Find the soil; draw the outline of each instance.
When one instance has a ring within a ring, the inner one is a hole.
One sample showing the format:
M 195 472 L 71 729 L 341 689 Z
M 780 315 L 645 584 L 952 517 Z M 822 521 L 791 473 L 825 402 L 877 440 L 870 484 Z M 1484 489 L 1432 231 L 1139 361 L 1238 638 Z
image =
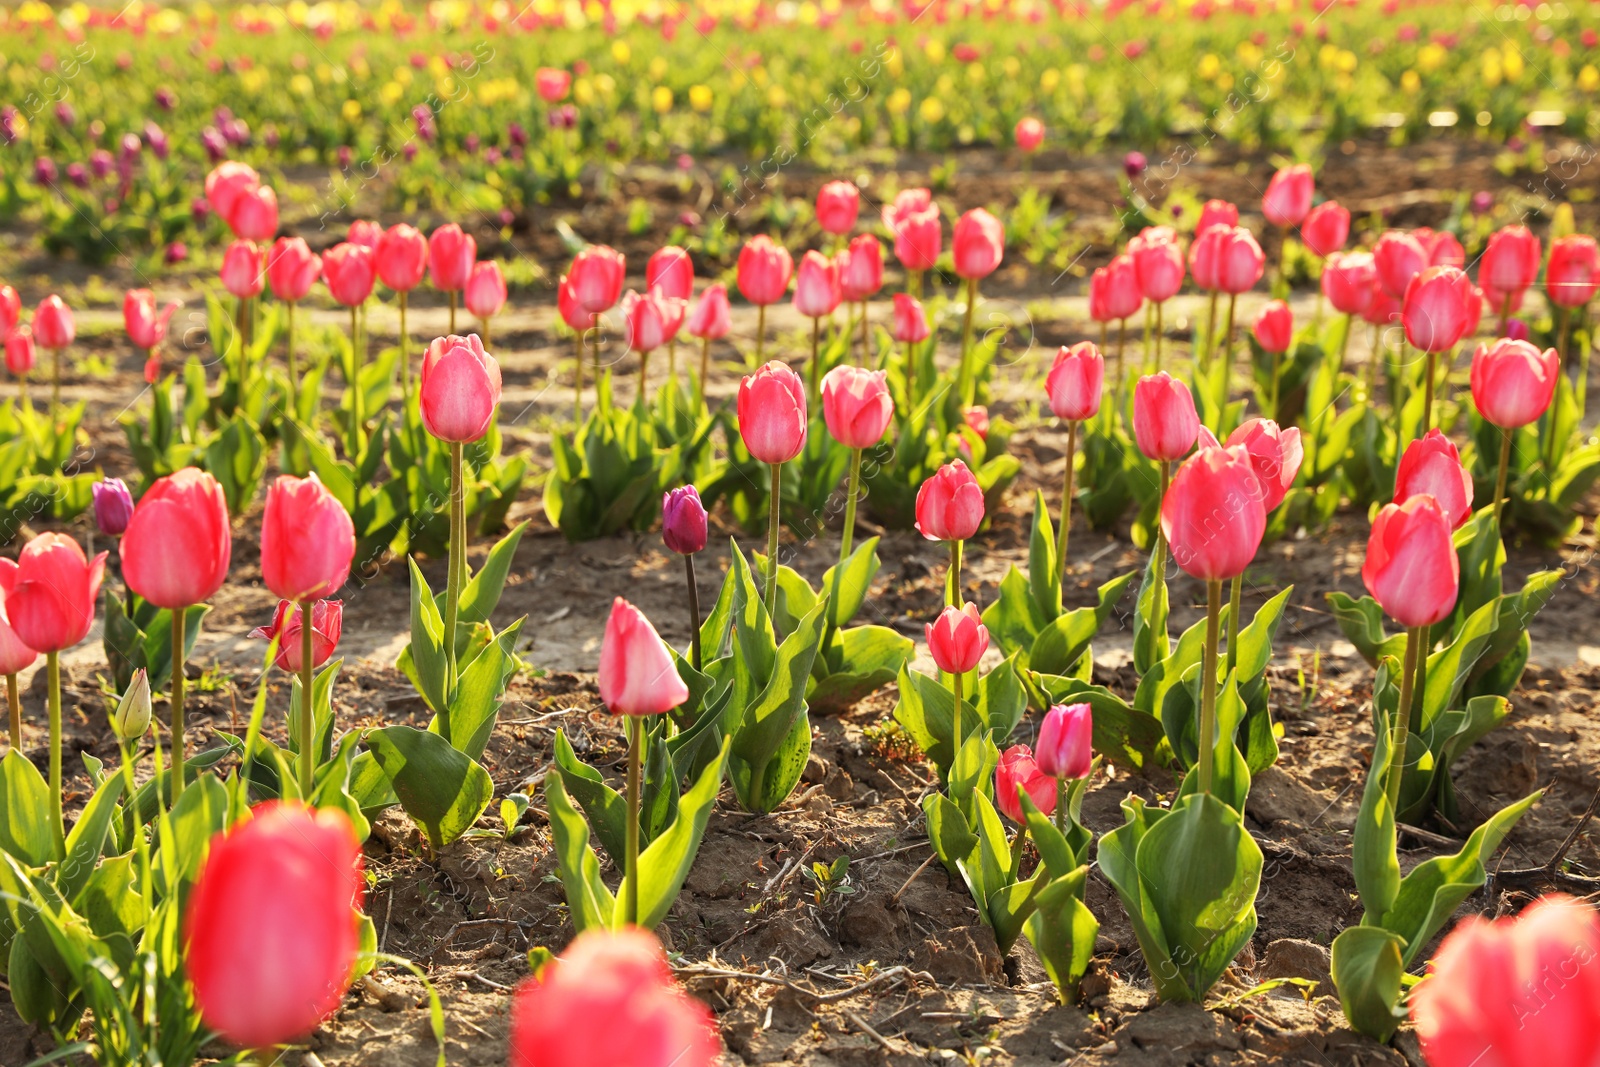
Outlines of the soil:
M 1323 598 L 1329 589 L 1358 594 L 1367 518 L 1345 510 L 1325 529 L 1266 545 L 1246 581 L 1246 611 L 1290 584 L 1295 586 L 1270 670 L 1274 716 L 1285 728 L 1280 762 L 1254 783 L 1247 819 L 1267 858 L 1255 938 L 1203 1008 L 1157 1004 L 1123 908 L 1098 872 L 1091 874 L 1087 903 L 1103 925 L 1082 1005 L 1062 1006 L 1025 940 L 1003 959 L 966 893 L 931 857 L 918 800 L 935 785 L 931 766 L 873 740 L 897 699 L 889 685 L 841 716 L 813 717 L 813 756 L 795 793 L 779 812 L 751 817 L 728 802 L 715 813 L 685 890 L 660 931 L 682 979 L 714 1009 L 732 1064 L 862 1065 L 950 1062 L 1013 1064 L 1422 1063 L 1407 1030 L 1388 1048 L 1350 1032 L 1327 983 L 1327 945 L 1360 915 L 1350 871 L 1350 829 L 1373 743 L 1368 707 L 1372 672 L 1340 634 Z M 365 852 L 372 885 L 366 901 L 384 950 L 422 964 L 445 1000 L 450 1064 L 504 1064 L 510 989 L 527 974 L 530 947 L 561 948 L 572 936 L 538 790 L 560 728 L 585 760 L 620 781 L 625 747 L 617 722 L 600 708 L 593 675 L 610 598 L 626 594 L 678 645 L 688 641 L 681 568 L 652 533 L 568 545 L 546 520 L 532 483 L 510 516 L 530 522 L 495 622 L 526 616 L 524 658 L 533 669 L 515 678 L 484 761 L 498 793 L 532 792 L 536 802 L 511 837 L 464 839 L 424 861 L 414 826 L 398 811 L 377 820 Z M 1463 808 L 1476 819 L 1539 786 L 1548 794 L 1518 825 L 1493 865 L 1507 870 L 1541 867 L 1558 851 L 1600 786 L 1600 731 L 1591 714 L 1600 685 L 1600 609 L 1590 527 L 1557 550 L 1513 545 L 1507 582 L 1548 567 L 1565 567 L 1569 580 L 1529 626 L 1535 651 L 1509 720 L 1454 768 Z M 1077 282 L 1059 288 L 1021 267 L 1006 267 L 989 294 L 1022 338 L 992 410 L 1019 423 L 1012 445 L 1024 472 L 967 559 L 968 598 L 989 603 L 1007 566 L 1024 564 L 1032 490 L 1058 502 L 1065 435 L 1036 417 L 1037 388 L 1055 345 L 1092 335 Z M 1394 151 L 1364 143 L 1328 159 L 1318 178 L 1331 194 L 1408 226 L 1440 222 L 1459 193 L 1506 186 L 1486 145 L 1450 140 Z M 233 573 L 212 607 L 195 657 L 190 750 L 209 747 L 214 731 L 241 729 L 258 685 L 263 645 L 245 635 L 269 619 L 274 601 L 260 585 L 257 514 L 236 524 Z M 425 721 L 426 711 L 392 662 L 406 638 L 406 570 L 390 564 L 347 590 L 336 710 L 341 726 Z M 494 349 L 504 369 L 506 444 L 548 465 L 549 437 L 571 413 L 569 342 L 556 335 L 551 300 L 523 293 L 496 324 Z M 436 1057 L 420 983 L 389 967 L 357 986 L 310 1042 L 305 1064 L 425 1066 Z M 118 335 L 119 317 L 111 310 L 85 313 L 78 355 L 99 354 L 113 367 L 109 377 L 68 376 L 66 396 L 90 401 L 84 444 L 89 466 L 135 477 L 117 416 L 139 397 L 141 359 Z M 1031 176 L 991 153 L 963 157 L 958 202 L 1006 202 L 1022 184 L 1053 175 L 1058 208 L 1082 213 L 1075 225 L 1104 233 L 1117 195 L 1115 159 L 1038 160 Z M 912 532 L 888 531 L 879 549 L 884 565 L 864 611 L 916 639 L 940 606 L 945 554 Z M 97 673 L 104 669 L 98 630 L 66 658 L 68 771 L 81 768 L 76 752 L 116 757 Z M 661 219 L 680 211 L 671 178 L 641 171 L 614 201 L 584 208 L 574 227 L 591 239 L 616 241 L 637 265 L 665 233 L 628 237 L 621 228 L 627 196 L 653 197 Z M 1084 531 L 1074 531 L 1069 602 L 1090 603 L 1097 584 L 1143 564 L 1126 530 Z M 1163 770 L 1143 776 L 1115 767 L 1089 790 L 1083 817 L 1097 835 L 1118 825 L 1124 795 L 1170 800 L 1176 784 Z M 1252 205 L 1269 166 L 1217 150 L 1182 176 L 1196 187 Z M 1130 693 L 1131 598 L 1095 643 L 1095 681 Z M 730 398 L 753 343 L 754 315 L 737 308 L 734 334 L 714 350 L 713 404 Z M 1495 878 L 1461 910 L 1494 915 L 1562 884 L 1559 877 Z M 50 1048 L 0 1001 L 0 1064 L 19 1067 Z M 565 257 L 547 223 L 523 219 L 509 244 L 553 273 Z M 1435 825 L 1402 836 L 1403 867 L 1455 849 L 1465 830 Z M 704 597 L 726 568 L 728 535 L 753 548 L 756 540 L 714 515 L 712 545 L 699 561 Z M 834 532 L 785 546 L 788 561 L 815 583 L 838 551 Z M 804 868 L 849 855 L 849 892 L 819 897 Z M 25 679 L 29 757 L 44 760 L 42 679 Z M 1204 588 L 1184 577 L 1172 584 L 1175 627 L 1201 616 Z M 88 282 L 77 266 L 8 255 L 5 270 Z M 1600 871 L 1600 839 L 1587 829 L 1567 852 L 1567 871 Z M 773 317 L 773 351 L 798 356 L 801 323 L 785 311 Z M 268 732 L 281 740 L 288 679 L 268 674 Z M 445 310 L 423 305 L 412 317 L 416 337 L 443 332 Z M 1168 350 L 1182 357 L 1184 322 L 1200 305 L 1178 301 Z M 391 343 L 397 324 L 386 307 L 370 320 L 380 343 Z M 1315 991 L 1291 984 L 1245 995 L 1271 976 L 1320 980 Z M 69 818 L 87 798 L 81 772 L 69 782 Z M 618 394 L 631 398 L 633 361 L 620 358 Z M 916 159 L 878 183 L 915 184 Z M 118 267 L 101 280 L 120 291 L 135 275 Z M 172 286 L 199 304 L 195 278 Z M 443 561 L 423 566 L 439 588 Z M 495 805 L 479 825 L 500 830 Z M 783 192 L 805 196 L 799 176 Z

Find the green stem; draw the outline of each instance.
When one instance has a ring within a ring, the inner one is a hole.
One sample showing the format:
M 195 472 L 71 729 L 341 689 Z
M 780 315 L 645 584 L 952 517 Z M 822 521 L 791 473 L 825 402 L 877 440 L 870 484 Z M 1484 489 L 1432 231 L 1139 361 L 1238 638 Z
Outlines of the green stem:
M 1217 322 L 1218 294 L 1217 290 L 1212 290 L 1209 294 L 1207 328 L 1204 347 L 1205 362 L 1203 366 L 1209 366 L 1211 358 L 1214 354 L 1216 326 Z
M 9 712 L 10 744 L 13 751 L 23 752 L 22 715 L 18 679 L 16 673 L 7 673 L 6 678 L 6 688 Z
M 835 618 L 841 591 L 843 573 L 851 551 L 856 517 L 863 449 L 853 449 L 847 491 L 844 522 L 841 534 L 841 544 L 838 564 L 835 568 L 831 591 L 832 602 L 829 613 L 829 622 L 821 647 L 822 651 L 830 648 L 835 625 L 850 621 L 842 618 Z
M 1426 356 L 1425 386 L 1422 431 L 1424 435 L 1433 427 L 1432 415 L 1433 407 L 1434 382 L 1437 371 L 1437 354 L 1430 350 Z
M 1230 293 L 1226 317 L 1224 355 L 1224 386 L 1221 397 L 1222 409 L 1218 417 L 1219 436 L 1223 436 L 1230 429 L 1227 425 L 1227 405 L 1231 392 L 1231 376 L 1234 358 L 1235 328 L 1237 293 Z
M 647 375 L 649 358 L 651 353 L 647 351 L 641 351 L 640 356 L 636 402 L 640 409 L 644 410 L 648 407 L 647 394 Z
M 314 602 L 310 597 L 300 602 L 301 622 L 301 701 L 298 708 L 301 749 L 298 755 L 301 799 L 309 805 L 313 791 L 316 762 L 315 744 L 314 697 L 315 672 L 314 663 L 314 632 L 312 622 Z
M 575 427 L 581 425 L 582 421 L 581 399 L 584 383 L 584 331 L 578 331 L 575 336 L 574 419 Z
M 1057 568 L 1061 600 L 1061 606 L 1065 608 L 1066 596 L 1066 584 L 1067 556 L 1071 523 L 1071 517 L 1078 422 L 1069 421 L 1063 494 L 1061 505 Z
M 1217 667 L 1219 631 L 1219 618 L 1221 610 L 1221 581 L 1213 579 L 1208 582 L 1208 605 L 1206 639 L 1203 660 L 1200 718 L 1198 736 L 1198 782 L 1201 793 L 1210 794 L 1213 774 L 1215 721 L 1215 711 L 1217 692 Z
M 966 285 L 966 295 L 962 332 L 962 343 L 957 384 L 959 402 L 964 405 L 971 403 L 973 398 L 970 394 L 972 373 L 970 364 L 971 358 L 971 339 L 974 314 L 977 297 L 977 278 L 968 278 Z
M 1167 460 L 1158 461 L 1160 484 L 1160 493 L 1158 500 L 1157 520 L 1155 526 L 1155 542 L 1152 552 L 1152 572 L 1157 580 L 1164 580 L 1166 542 L 1163 528 L 1160 522 L 1160 514 L 1170 482 L 1170 469 Z
M 449 309 L 449 334 L 456 335 L 456 321 L 458 302 L 458 291 L 452 290 L 448 293 Z
M 867 365 L 871 359 L 871 349 L 868 307 L 866 300 L 861 300 L 860 305 L 861 321 L 860 328 L 862 352 L 858 365 Z
M 963 695 L 962 674 L 954 671 L 951 675 L 951 682 L 953 698 L 952 735 L 952 765 L 961 748 L 964 737 L 963 732 L 963 709 L 964 699 Z
M 642 719 L 635 715 L 626 715 L 626 726 L 629 743 L 626 789 L 628 812 L 626 827 L 626 861 L 623 890 L 623 922 L 630 926 L 638 925 L 638 888 L 640 841 L 641 779 L 643 736 Z
M 409 334 L 407 326 L 408 292 L 403 290 L 398 293 L 399 303 L 400 329 L 399 344 L 403 391 L 403 399 L 409 400 L 411 393 L 411 375 L 409 359 Z
M 186 639 L 184 618 L 188 609 L 180 608 L 171 612 L 172 618 L 171 642 L 172 648 L 171 686 L 172 782 L 172 796 L 175 804 L 184 789 L 185 737 L 185 694 L 184 657 Z
M 359 339 L 358 308 L 353 304 L 350 308 L 350 329 L 352 349 L 351 353 L 350 376 L 347 386 L 351 392 L 351 426 L 349 456 L 352 462 L 356 462 L 362 451 L 361 446 L 364 419 L 363 410 L 363 391 L 360 386 L 361 350 Z
M 50 415 L 52 426 L 59 425 L 60 391 L 60 385 L 62 362 L 62 350 L 56 347 L 52 352 L 52 385 Z
M 758 317 L 756 362 L 758 367 L 763 364 L 764 360 L 766 305 L 758 305 Z
M 946 600 L 948 605 L 959 607 L 962 603 L 961 588 L 961 572 L 963 549 L 963 541 L 951 541 L 949 572 L 947 576 Z
M 692 628 L 691 635 L 692 666 L 698 671 L 702 669 L 701 619 L 693 553 L 685 554 L 687 588 Z
M 1500 525 L 1506 491 L 1509 464 L 1511 452 L 1513 430 L 1506 428 L 1501 428 L 1502 437 L 1494 501 L 1494 519 L 1498 531 Z
M 820 394 L 820 359 L 821 317 L 813 318 L 813 326 L 811 340 L 810 379 L 810 401 L 814 409 L 819 402 Z
M 289 380 L 289 391 L 291 407 L 295 407 L 295 403 L 298 393 L 298 383 L 299 379 L 296 362 L 294 325 L 296 302 L 290 300 L 287 304 L 287 325 L 286 330 L 287 340 L 286 364 Z
M 1242 604 L 1242 573 L 1232 578 L 1229 604 L 1228 637 L 1226 659 L 1226 672 L 1231 672 L 1237 667 L 1238 651 L 1238 637 Z
M 1164 303 L 1156 303 L 1155 308 L 1155 360 L 1154 367 L 1156 372 L 1160 372 L 1162 368 L 1162 350 L 1164 328 L 1163 323 Z
M 702 344 L 700 362 L 700 373 L 698 381 L 698 397 L 701 407 L 704 407 L 706 400 L 706 383 L 709 370 L 709 359 L 711 340 L 709 336 L 702 339 Z
M 62 709 L 59 652 L 47 652 L 49 736 L 49 779 L 51 814 L 51 827 L 54 839 L 55 855 L 59 858 L 65 858 L 65 836 L 62 797 Z
M 449 543 L 444 637 L 447 666 L 448 695 L 453 696 L 457 685 L 456 632 L 459 599 L 462 591 L 461 571 L 466 551 L 466 535 L 463 466 L 463 446 L 461 442 L 450 442 L 451 479 L 450 488 L 450 539 Z
M 1407 379 L 1406 355 L 1407 343 L 1403 330 L 1400 337 L 1394 384 L 1394 428 L 1396 444 L 1394 460 L 1396 474 L 1407 443 L 1404 439 L 1403 409 L 1405 405 Z
M 1408 628 L 1399 702 L 1390 724 L 1390 761 L 1387 769 L 1386 795 L 1395 819 L 1399 819 L 1399 806 L 1408 739 L 1407 711 L 1411 703 L 1418 656 L 1421 644 L 1420 628 Z
M 769 507 L 768 552 L 768 568 L 766 594 L 765 599 L 769 617 L 775 612 L 777 587 L 778 565 L 779 517 L 781 489 L 781 478 L 782 464 L 774 463 L 771 467 L 771 495 Z
M 1066 779 L 1057 776 L 1056 786 L 1055 824 L 1058 830 L 1064 834 L 1066 833 L 1067 797 Z
M 1115 358 L 1114 377 L 1117 393 L 1120 396 L 1124 378 L 1124 352 L 1126 344 L 1127 321 L 1125 317 L 1119 320 L 1119 325 Z

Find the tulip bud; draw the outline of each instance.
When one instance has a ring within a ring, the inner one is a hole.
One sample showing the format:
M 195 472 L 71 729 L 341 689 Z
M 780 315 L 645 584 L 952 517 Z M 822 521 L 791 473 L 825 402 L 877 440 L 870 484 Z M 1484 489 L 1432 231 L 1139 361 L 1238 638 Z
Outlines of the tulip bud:
M 840 180 L 828 182 L 822 186 L 817 195 L 816 212 L 818 223 L 825 233 L 843 235 L 854 229 L 859 211 L 860 191 L 854 183 Z
M 1241 227 L 1235 227 L 1230 230 L 1214 230 L 1207 236 L 1216 235 L 1216 286 L 1225 293 L 1236 294 L 1248 291 L 1259 281 L 1264 272 L 1265 257 L 1259 245 L 1249 231 Z
M 666 246 L 653 253 L 647 262 L 645 277 L 647 289 L 656 290 L 670 297 L 687 300 L 693 295 L 694 271 L 693 264 L 686 250 L 676 246 Z
M 1301 237 L 1305 244 L 1315 255 L 1325 258 L 1343 249 L 1348 237 L 1351 219 L 1350 211 L 1334 201 L 1326 201 L 1310 210 L 1301 224 Z
M 1504 429 L 1514 429 L 1534 422 L 1544 414 L 1554 395 L 1560 371 L 1559 357 L 1553 348 L 1541 352 L 1526 340 L 1502 339 L 1491 343 L 1480 344 L 1472 359 L 1470 378 L 1472 397 L 1480 415 L 1491 423 Z
M 722 283 L 714 283 L 704 290 L 687 320 L 687 331 L 693 336 L 704 339 L 716 340 L 726 336 L 731 329 L 731 309 L 726 288 Z
M 111 717 L 111 724 L 114 732 L 120 740 L 126 742 L 140 739 L 149 727 L 152 715 L 151 693 L 147 673 L 144 668 L 136 668 L 128 687 L 120 699 L 117 707 Z
M 268 253 L 267 278 L 277 299 L 287 302 L 298 302 L 307 296 L 322 270 L 322 258 L 311 252 L 303 237 L 280 237 Z
M 1058 418 L 1068 422 L 1084 422 L 1098 414 L 1103 388 L 1104 360 L 1094 342 L 1084 341 L 1071 346 L 1059 348 L 1046 381 L 1049 405 Z
M 500 312 L 507 300 L 507 286 L 501 269 L 496 261 L 488 260 L 474 264 L 465 287 L 463 299 L 468 311 L 481 320 L 491 319 Z
M 1547 295 L 1552 303 L 1562 308 L 1576 308 L 1588 303 L 1600 288 L 1600 248 L 1594 238 L 1586 235 L 1571 235 L 1552 242 L 1546 274 Z
M 118 537 L 126 531 L 134 512 L 134 503 L 130 492 L 125 482 L 119 478 L 103 478 L 91 486 L 93 508 L 97 527 L 102 534 L 109 537 Z
M 1014 139 L 1018 148 L 1025 153 L 1031 153 L 1037 150 L 1042 143 L 1045 135 L 1045 129 L 1043 125 L 1038 119 L 1031 117 L 1024 117 L 1018 121 L 1014 129 Z
M 1093 759 L 1092 740 L 1092 708 L 1087 702 L 1068 705 L 1056 705 L 1050 708 L 1041 722 L 1036 755 L 1038 767 L 1042 773 L 1054 778 L 1081 779 L 1089 774 Z
M 1163 303 L 1180 292 L 1185 275 L 1185 264 L 1183 255 L 1177 244 L 1175 234 L 1170 227 L 1149 227 L 1129 242 L 1127 255 L 1131 258 L 1138 287 L 1143 299 L 1156 303 Z
M 501 373 L 497 361 L 484 350 L 481 340 L 475 333 L 464 337 L 453 335 L 436 339 L 428 346 L 420 371 L 418 401 L 423 423 L 430 434 L 439 440 L 463 443 L 478 440 L 486 433 L 501 398 Z
M 981 279 L 994 271 L 1002 261 L 1004 250 L 1004 228 L 998 219 L 982 208 L 975 208 L 963 214 L 954 227 L 952 239 L 952 252 L 956 274 L 965 279 Z
M 1396 475 L 1394 503 L 1401 504 L 1415 496 L 1426 494 L 1432 496 L 1444 512 L 1452 530 L 1459 528 L 1471 514 L 1474 489 L 1471 476 L 1462 466 L 1456 446 L 1439 429 L 1431 429 L 1422 437 L 1412 441 L 1401 459 Z
M 1089 291 L 1089 312 L 1092 320 L 1103 323 L 1125 319 L 1136 313 L 1142 305 L 1144 299 L 1137 273 L 1137 268 L 1131 255 L 1124 254 L 1116 257 L 1106 266 L 1095 270 L 1091 276 Z
M 1001 755 L 995 774 L 995 790 L 996 806 L 1011 821 L 1020 825 L 1026 821 L 1019 796 L 1019 789 L 1027 794 L 1033 805 L 1046 815 L 1054 812 L 1057 801 L 1056 780 L 1042 771 L 1035 761 L 1032 750 L 1026 745 L 1016 745 L 1005 750 Z
M 236 240 L 229 245 L 225 251 L 219 274 L 220 279 L 229 293 L 237 298 L 246 299 L 259 295 L 263 289 L 262 252 L 256 244 L 245 240 Z
M 905 344 L 916 344 L 926 340 L 932 333 L 922 305 L 918 300 L 906 293 L 895 293 L 893 300 L 894 323 L 893 334 L 896 341 Z
M 19 295 L 11 285 L 0 285 L 0 338 L 8 337 L 17 326 L 19 322 L 21 313 L 21 303 Z
M 966 674 L 977 667 L 989 645 L 989 632 L 982 622 L 976 606 L 966 602 L 960 607 L 946 606 L 934 622 L 925 625 L 925 632 L 931 657 L 942 672 L 953 674 Z
M 832 314 L 842 300 L 838 267 L 833 261 L 819 252 L 814 250 L 804 253 L 797 276 L 793 303 L 796 311 L 802 315 L 813 318 L 825 317 Z
M 454 222 L 437 228 L 429 238 L 429 269 L 433 287 L 443 292 L 459 291 L 465 287 L 477 257 L 476 241 Z
M 881 245 L 875 235 L 865 234 L 854 238 L 847 248 L 839 253 L 838 260 L 841 293 L 844 300 L 853 303 L 865 301 L 881 289 L 883 278 L 883 258 Z
M 1330 255 L 1324 265 L 1321 278 L 1321 290 L 1335 310 L 1348 315 L 1362 315 L 1371 304 L 1379 283 L 1373 255 L 1365 252 L 1335 252 Z
M 1384 292 L 1396 299 L 1403 297 L 1411 279 L 1429 265 L 1427 252 L 1413 235 L 1391 229 L 1382 234 L 1374 246 L 1373 255 L 1379 283 Z
M 1465 274 L 1455 267 L 1430 267 L 1414 275 L 1408 286 L 1402 306 L 1402 320 L 1408 341 L 1422 351 L 1436 353 L 1450 351 L 1464 334 L 1469 316 L 1468 302 L 1476 298 L 1473 287 Z
M 72 344 L 76 337 L 75 320 L 70 307 L 57 295 L 51 294 L 40 303 L 35 312 L 32 325 L 33 333 L 38 344 L 47 349 L 57 350 L 65 348 Z
M 708 534 L 707 513 L 693 484 L 670 490 L 664 494 L 662 504 L 663 526 L 663 539 L 669 550 L 682 555 L 691 555 L 704 549 Z
M 616 305 L 621 296 L 625 275 L 625 260 L 621 253 L 607 246 L 591 246 L 585 248 L 575 256 L 568 275 L 579 305 L 591 314 L 599 314 Z
M 1450 521 L 1434 496 L 1424 494 L 1410 497 L 1402 504 L 1387 504 L 1374 520 L 1362 572 L 1363 584 L 1389 615 L 1406 628 L 1431 625 L 1448 617 L 1455 606 L 1459 589 L 1459 561 L 1452 542 Z
M 678 673 L 669 650 L 644 614 L 621 597 L 616 597 L 604 632 L 598 674 L 601 700 L 612 714 L 641 715 L 661 714 L 678 706 L 688 699 L 690 693 Z
M 1265 529 L 1266 517 L 1262 489 L 1245 447 L 1203 447 L 1177 470 L 1162 504 L 1160 521 L 1165 539 L 1171 547 L 1173 560 L 1188 574 L 1206 581 L 1230 579 L 1244 572 L 1255 555 Z
M 1303 459 L 1301 433 L 1298 427 L 1280 428 L 1274 420 L 1262 418 L 1248 420 L 1232 432 L 1225 443 L 1230 447 L 1237 446 L 1244 448 L 1257 479 L 1265 512 L 1270 512 L 1280 504 L 1297 476 Z
M 1136 384 L 1134 392 L 1134 425 L 1137 444 L 1145 456 L 1158 462 L 1169 462 L 1181 459 L 1194 447 L 1200 427 L 1197 411 L 1188 386 L 1163 372 L 1141 378 Z
M 793 271 L 793 260 L 788 251 L 775 243 L 763 233 L 752 238 L 741 249 L 737 265 L 737 284 L 740 291 L 750 303 L 762 306 L 770 305 L 780 300 L 787 291 Z
M 757 461 L 769 464 L 785 463 L 799 455 L 804 448 L 807 431 L 807 409 L 804 385 L 792 369 L 779 361 L 771 361 L 741 381 L 737 399 L 737 411 L 739 431 L 745 447 Z
M 1537 277 L 1541 261 L 1540 240 L 1523 225 L 1506 226 L 1491 235 L 1479 263 L 1479 278 L 1482 285 L 1502 293 L 1519 293 L 1529 288 Z
M 323 277 L 334 300 L 345 307 L 362 305 L 371 295 L 375 279 L 375 271 L 371 250 L 363 246 L 344 242 L 332 248 L 323 258 Z
M 427 238 L 409 224 L 399 223 L 384 232 L 373 251 L 373 261 L 377 276 L 387 287 L 397 292 L 408 292 L 420 284 L 426 272 L 429 259 L 429 244 Z
M 919 490 L 916 503 L 916 528 L 926 539 L 936 541 L 965 541 L 973 536 L 983 521 L 985 510 L 983 493 L 975 477 L 962 461 L 955 460 L 941 467 L 925 481 Z
M 1271 179 L 1262 201 L 1263 214 L 1271 224 L 1281 227 L 1292 227 L 1300 224 L 1310 210 L 1314 189 L 1314 180 L 1310 165 L 1299 164 L 1279 169 Z
M 1281 300 L 1274 300 L 1263 306 L 1253 323 L 1253 335 L 1263 350 L 1274 355 L 1280 355 L 1288 350 L 1292 341 L 1293 325 L 1293 316 L 1288 304 Z
M 942 229 L 939 211 L 936 206 L 930 206 L 922 210 L 913 212 L 902 218 L 894 232 L 894 247 L 896 256 L 906 271 L 915 273 L 930 270 L 936 265 L 942 248 Z
M 32 328 L 28 325 L 22 325 L 15 328 L 5 339 L 5 359 L 7 370 L 15 376 L 20 377 L 30 372 L 36 364 L 36 349 Z
M 860 449 L 871 447 L 880 441 L 894 413 L 894 406 L 884 371 L 871 371 L 845 364 L 831 369 L 823 378 L 821 392 L 825 421 L 831 435 L 845 448 Z

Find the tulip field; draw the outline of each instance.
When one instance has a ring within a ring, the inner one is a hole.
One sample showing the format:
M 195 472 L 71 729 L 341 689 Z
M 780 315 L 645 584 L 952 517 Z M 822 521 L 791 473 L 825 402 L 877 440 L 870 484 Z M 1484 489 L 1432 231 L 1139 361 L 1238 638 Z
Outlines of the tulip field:
M 0 3 L 0 702 L 0 1067 L 265 1067 L 1242 1064 L 1600 1067 L 1599 405 L 1590 403 L 1600 258 L 1600 0 L 701 0 Z

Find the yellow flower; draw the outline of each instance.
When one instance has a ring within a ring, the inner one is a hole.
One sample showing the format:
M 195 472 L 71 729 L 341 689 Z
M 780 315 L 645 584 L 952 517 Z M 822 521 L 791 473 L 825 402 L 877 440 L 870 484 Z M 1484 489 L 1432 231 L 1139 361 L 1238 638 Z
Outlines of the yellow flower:
M 354 123 L 361 117 L 362 109 L 360 102 L 354 99 L 347 99 L 342 106 L 341 112 L 345 122 Z
M 787 94 L 781 85 L 774 84 L 768 89 L 767 96 L 768 106 L 776 110 L 780 110 L 786 108 L 788 104 L 788 98 Z
M 1432 72 L 1437 70 L 1443 65 L 1447 58 L 1447 52 L 1442 46 L 1435 42 L 1431 42 L 1419 50 L 1417 65 L 1423 72 Z
M 673 106 L 673 94 L 671 88 L 664 86 L 656 86 L 652 92 L 652 107 L 658 113 L 665 113 L 671 110 Z
M 410 85 L 413 79 L 413 74 L 411 68 L 405 65 L 401 65 L 396 67 L 392 75 L 392 80 L 402 86 L 406 86 Z
M 1492 47 L 1483 52 L 1482 63 L 1482 78 L 1486 86 L 1493 88 L 1501 84 L 1504 79 L 1504 70 L 1498 50 Z
M 596 76 L 594 81 L 595 87 L 602 96 L 609 97 L 615 93 L 616 89 L 616 83 L 614 78 L 610 74 L 602 72 Z
M 925 55 L 932 63 L 937 64 L 943 61 L 946 51 L 942 42 L 936 39 L 930 39 L 925 47 Z
M 968 81 L 976 85 L 982 84 L 985 79 L 985 71 L 981 64 L 976 63 L 968 64 L 967 71 L 967 75 Z
M 660 81 L 665 78 L 669 68 L 668 62 L 664 56 L 656 55 L 651 60 L 648 67 L 650 78 L 654 81 Z
M 1002 69 L 1007 78 L 1014 79 L 1020 75 L 1021 71 L 1021 65 L 1015 56 L 1007 56 L 1002 63 Z
M 613 42 L 611 48 L 611 53 L 615 62 L 621 65 L 625 65 L 629 63 L 631 56 L 631 50 L 627 42 L 619 39 Z
M 290 81 L 290 89 L 296 96 L 309 97 L 314 91 L 314 86 L 311 78 L 301 72 L 293 76 Z
M 1526 67 L 1522 54 L 1513 46 L 1508 46 L 1502 61 L 1506 78 L 1510 81 L 1519 81 Z
M 1421 89 L 1421 79 L 1418 73 L 1414 70 L 1407 69 L 1402 75 L 1400 81 L 1400 86 L 1405 92 L 1414 94 Z
M 713 106 L 713 94 L 710 88 L 703 84 L 696 84 L 689 89 L 689 101 L 694 110 L 700 112 L 708 112 Z
M 395 81 L 388 81 L 380 91 L 380 99 L 387 106 L 393 106 L 403 98 L 405 92 L 404 87 Z
M 1337 67 L 1340 72 L 1348 74 L 1354 72 L 1358 65 L 1358 58 L 1354 52 L 1347 49 L 1340 52 L 1337 62 Z
M 1578 74 L 1577 83 L 1580 89 L 1587 92 L 1592 92 L 1600 87 L 1600 72 L 1592 63 L 1584 66 Z
M 889 112 L 896 115 L 903 114 L 908 110 L 911 102 L 911 94 L 903 87 L 898 87 L 890 94 L 886 102 L 886 107 Z
M 1219 57 L 1212 53 L 1206 53 L 1200 60 L 1197 66 L 1197 76 L 1204 80 L 1209 81 L 1217 77 L 1221 69 L 1221 62 Z
M 1040 89 L 1047 93 L 1054 92 L 1059 85 L 1061 78 L 1059 70 L 1052 68 L 1047 68 L 1040 76 Z
M 595 95 L 594 84 L 584 77 L 575 81 L 572 88 L 574 101 L 580 106 L 587 106 L 593 102 Z
M 919 108 L 920 117 L 925 123 L 934 124 L 940 122 L 945 116 L 945 108 L 937 97 L 924 98 Z

